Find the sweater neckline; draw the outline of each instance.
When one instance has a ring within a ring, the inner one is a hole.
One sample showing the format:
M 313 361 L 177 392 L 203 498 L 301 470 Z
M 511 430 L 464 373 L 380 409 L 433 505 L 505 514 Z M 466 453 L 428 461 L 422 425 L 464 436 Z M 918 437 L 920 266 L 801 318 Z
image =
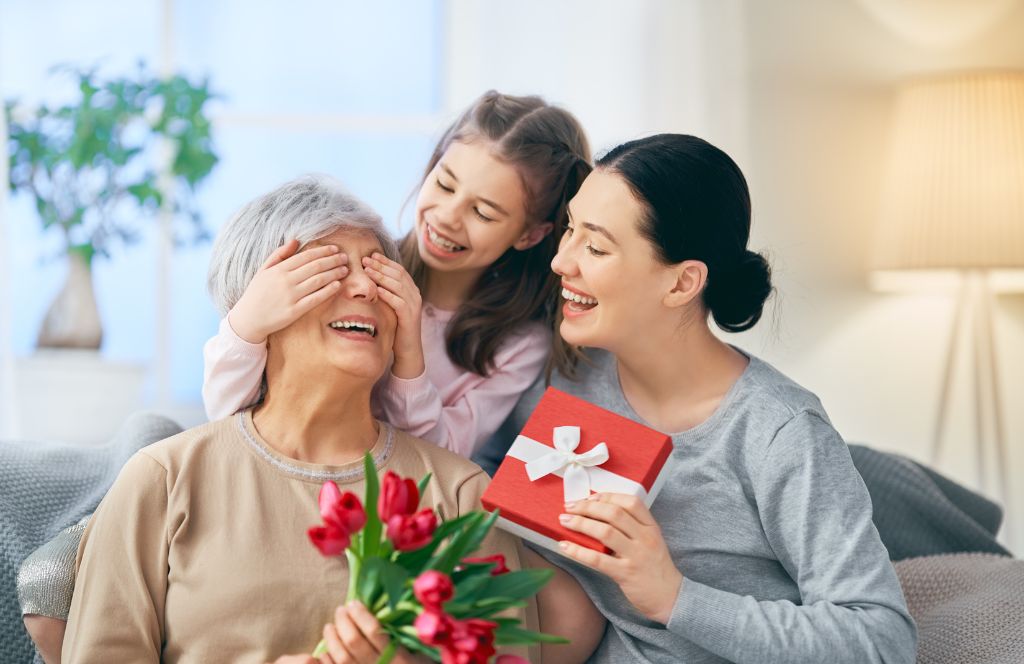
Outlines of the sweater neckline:
M 730 344 L 732 348 L 747 358 L 748 363 L 741 374 L 730 387 L 710 416 L 700 423 L 688 429 L 676 432 L 663 432 L 674 440 L 679 441 L 701 437 L 714 428 L 723 418 L 728 411 L 731 404 L 735 400 L 743 385 L 747 382 L 754 371 L 758 359 L 739 348 Z M 619 402 L 619 407 L 630 418 L 654 428 L 649 422 L 637 413 L 625 396 L 618 370 L 618 364 L 613 353 L 608 353 L 611 373 L 610 379 L 614 388 L 613 393 Z
M 236 417 L 236 424 L 249 450 L 280 473 L 301 480 L 318 482 L 333 481 L 340 483 L 349 483 L 364 480 L 364 464 L 361 458 L 345 464 L 338 465 L 318 464 L 300 461 L 287 456 L 274 449 L 259 433 L 254 425 L 251 408 L 239 412 Z M 382 469 L 392 454 L 394 446 L 394 433 L 391 425 L 378 421 L 379 432 L 378 437 L 370 452 L 378 472 Z

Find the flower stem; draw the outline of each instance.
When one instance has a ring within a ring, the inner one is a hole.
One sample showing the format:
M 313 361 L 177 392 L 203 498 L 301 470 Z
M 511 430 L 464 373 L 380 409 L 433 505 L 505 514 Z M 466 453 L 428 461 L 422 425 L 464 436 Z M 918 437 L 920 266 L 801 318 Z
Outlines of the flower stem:
M 376 663 L 379 664 L 389 664 L 397 652 L 397 645 L 395 640 L 391 640 L 382 652 Z
M 361 565 L 361 558 L 350 548 L 345 551 L 349 566 L 349 580 L 346 598 L 346 602 L 351 601 L 358 598 L 358 588 L 360 579 Z

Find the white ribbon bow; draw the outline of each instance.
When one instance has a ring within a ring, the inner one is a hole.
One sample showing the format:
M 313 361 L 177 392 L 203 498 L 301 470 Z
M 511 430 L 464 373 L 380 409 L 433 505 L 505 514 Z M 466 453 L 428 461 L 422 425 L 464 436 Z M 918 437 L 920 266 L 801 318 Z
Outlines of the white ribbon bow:
M 554 450 L 525 464 L 528 477 L 532 481 L 564 469 L 563 488 L 565 502 L 572 502 L 585 499 L 590 495 L 591 487 L 590 469 L 606 462 L 609 457 L 608 447 L 603 441 L 587 452 L 580 454 L 574 453 L 580 442 L 580 426 L 560 426 L 553 429 Z

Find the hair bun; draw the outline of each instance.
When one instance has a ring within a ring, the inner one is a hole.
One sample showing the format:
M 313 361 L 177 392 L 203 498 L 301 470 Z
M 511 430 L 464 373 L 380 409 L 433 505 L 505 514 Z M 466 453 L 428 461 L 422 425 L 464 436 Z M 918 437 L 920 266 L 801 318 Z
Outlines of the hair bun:
M 730 269 L 710 273 L 703 297 L 706 304 L 718 326 L 727 332 L 740 332 L 752 328 L 759 320 L 763 312 L 764 303 L 774 290 L 771 281 L 771 269 L 766 259 L 759 253 L 746 250 L 739 262 Z

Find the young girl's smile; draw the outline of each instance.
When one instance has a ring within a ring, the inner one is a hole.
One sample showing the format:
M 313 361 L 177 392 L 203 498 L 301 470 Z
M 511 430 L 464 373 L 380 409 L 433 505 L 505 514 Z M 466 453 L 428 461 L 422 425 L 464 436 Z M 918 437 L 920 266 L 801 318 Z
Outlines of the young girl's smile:
M 491 142 L 480 139 L 470 142 L 454 141 L 422 184 L 416 205 L 417 233 L 420 256 L 431 269 L 443 272 L 465 272 L 480 274 L 511 247 L 519 245 L 526 234 L 528 223 L 525 206 L 526 194 L 522 178 L 517 169 L 494 156 Z

